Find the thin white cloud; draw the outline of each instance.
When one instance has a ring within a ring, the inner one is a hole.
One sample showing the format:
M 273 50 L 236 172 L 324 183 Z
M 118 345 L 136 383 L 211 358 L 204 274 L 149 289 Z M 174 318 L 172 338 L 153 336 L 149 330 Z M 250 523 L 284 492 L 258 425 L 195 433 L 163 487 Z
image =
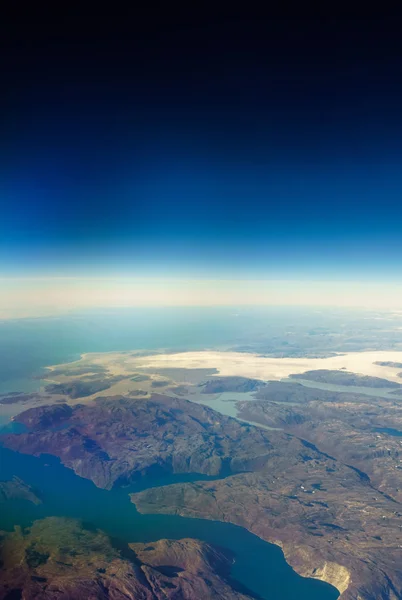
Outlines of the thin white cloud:
M 49 278 L 31 278 L 3 278 L 0 282 L 0 318 L 4 319 L 62 314 L 73 310 L 80 309 L 146 306 L 223 306 L 258 305 L 323 306 L 390 309 L 395 310 L 402 310 L 402 284 L 353 283 L 349 282 L 286 281 L 182 279 L 108 278 L 59 277 Z

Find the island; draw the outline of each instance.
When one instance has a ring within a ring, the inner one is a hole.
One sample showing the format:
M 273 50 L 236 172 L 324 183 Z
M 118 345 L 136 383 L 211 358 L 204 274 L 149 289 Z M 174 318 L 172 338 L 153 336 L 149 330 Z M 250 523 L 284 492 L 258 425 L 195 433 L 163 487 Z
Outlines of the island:
M 0 405 L 6 405 L 15 404 L 22 403 L 20 404 L 33 403 L 38 403 L 42 401 L 46 401 L 46 397 L 38 393 L 32 393 L 28 394 L 15 392 L 14 393 L 0 394 Z
M 31 487 L 18 477 L 14 476 L 12 479 L 5 481 L 0 481 L 0 504 L 8 501 L 19 500 L 26 500 L 37 505 L 41 503 L 41 499 L 38 495 L 38 492 L 34 491 Z
M 235 393 L 243 392 L 243 393 L 255 391 L 265 384 L 260 380 L 243 377 L 230 376 L 228 377 L 216 377 L 198 385 L 202 388 L 202 394 L 214 394 L 226 392 L 237 392 Z
M 321 369 L 317 370 L 313 370 L 298 374 L 293 374 L 289 375 L 290 378 L 294 378 L 329 384 L 348 386 L 380 388 L 401 388 L 402 384 L 397 382 L 382 378 L 354 373 L 344 370 L 336 370 Z
M 45 386 L 45 391 L 49 394 L 60 394 L 65 395 L 72 399 L 75 399 L 92 395 L 104 390 L 108 389 L 114 384 L 120 381 L 122 377 L 99 378 L 96 374 L 94 378 L 90 378 L 73 380 L 63 383 L 59 383 L 49 384 Z
M 401 362 L 385 361 L 377 361 L 373 364 L 379 365 L 377 366 L 389 367 L 398 369 L 402 368 L 402 364 Z

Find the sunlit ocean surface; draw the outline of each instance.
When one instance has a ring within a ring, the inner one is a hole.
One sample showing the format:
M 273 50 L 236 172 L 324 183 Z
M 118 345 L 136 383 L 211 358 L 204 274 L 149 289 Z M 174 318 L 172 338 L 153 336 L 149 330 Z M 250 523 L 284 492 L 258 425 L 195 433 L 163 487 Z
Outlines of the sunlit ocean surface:
M 26 392 L 36 390 L 41 383 L 32 378 L 40 376 L 45 366 L 78 359 L 81 353 L 140 349 L 149 350 L 167 349 L 176 350 L 196 350 L 208 348 L 225 349 L 236 346 L 247 349 L 250 343 L 272 351 L 298 348 L 298 335 L 311 336 L 314 344 L 318 334 L 332 329 L 339 335 L 345 321 L 368 325 L 361 313 L 358 317 L 353 311 L 334 311 L 287 307 L 243 308 L 227 307 L 217 308 L 171 307 L 167 308 L 141 308 L 73 313 L 64 317 L 11 320 L 0 321 L 0 392 L 19 391 Z M 372 331 L 375 322 L 369 322 Z

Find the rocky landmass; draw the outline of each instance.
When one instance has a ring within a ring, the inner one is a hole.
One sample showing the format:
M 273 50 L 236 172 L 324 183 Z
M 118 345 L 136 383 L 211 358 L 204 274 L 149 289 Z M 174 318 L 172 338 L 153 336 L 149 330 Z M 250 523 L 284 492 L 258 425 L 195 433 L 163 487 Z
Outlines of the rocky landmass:
M 185 599 L 197 600 L 201 599 L 244 600 L 251 600 L 251 596 L 238 590 L 239 586 L 230 580 L 230 567 L 234 559 L 227 551 L 218 550 L 210 545 L 193 539 L 184 539 L 176 541 L 164 539 L 152 544 L 129 544 L 141 566 L 142 570 L 157 592 L 160 587 L 166 595 L 154 596 L 158 598 Z
M 218 481 L 176 484 L 160 488 L 152 488 L 132 495 L 132 499 L 140 512 L 178 514 L 183 516 L 225 521 L 242 526 L 264 539 L 282 547 L 287 560 L 297 572 L 304 576 L 320 578 L 337 587 L 343 600 L 395 600 L 402 597 L 402 581 L 400 569 L 402 537 L 402 515 L 399 505 L 381 495 L 357 472 L 321 454 L 308 444 L 289 437 L 288 441 L 289 451 L 286 460 L 269 463 L 255 472 L 238 474 Z
M 37 494 L 31 487 L 18 477 L 14 476 L 11 480 L 4 481 L 0 481 L 0 503 L 12 500 L 26 500 L 31 502 L 35 504 L 41 504 L 41 499 Z
M 133 400 L 119 397 L 103 399 L 88 405 L 40 407 L 26 411 L 17 418 L 31 430 L 27 433 L 4 436 L 3 443 L 12 449 L 32 454 L 49 453 L 56 455 L 79 475 L 93 480 L 98 486 L 106 488 L 127 483 L 144 474 L 158 470 L 176 473 L 196 472 L 222 478 L 216 480 L 171 485 L 147 490 L 133 495 L 132 499 L 140 511 L 180 514 L 185 516 L 227 521 L 245 527 L 265 540 L 281 546 L 288 561 L 300 574 L 325 580 L 339 589 L 344 600 L 394 600 L 401 597 L 402 579 L 400 564 L 402 557 L 402 508 L 399 502 L 378 489 L 364 471 L 344 462 L 341 457 L 319 450 L 310 442 L 285 432 L 264 430 L 222 415 L 207 407 L 178 398 L 155 395 L 149 400 Z M 251 406 L 259 401 L 244 403 Z
M 40 394 L 36 393 L 24 394 L 26 393 L 20 393 L 16 393 L 0 394 L 0 405 L 7 405 L 20 403 L 37 402 L 43 401 L 45 397 Z
M 342 370 L 333 370 L 321 369 L 317 370 L 307 371 L 303 373 L 288 376 L 291 378 L 302 379 L 323 383 L 339 385 L 378 388 L 402 388 L 400 383 L 381 378 L 358 374 Z
M 143 397 L 148 395 L 148 393 L 146 390 L 138 389 L 136 390 L 132 390 L 127 393 L 127 396 L 134 398 L 137 397 Z
M 73 413 L 73 408 L 65 403 L 61 404 L 46 405 L 29 409 L 21 413 L 13 419 L 14 421 L 22 424 L 33 431 L 37 431 L 56 428 L 67 422 Z
M 99 392 L 107 389 L 122 379 L 121 377 L 111 377 L 104 379 L 99 379 L 96 375 L 94 379 L 90 378 L 73 380 L 63 383 L 50 384 L 45 387 L 45 391 L 50 394 L 61 394 L 73 399 L 90 396 Z
M 189 388 L 183 385 L 177 385 L 169 388 L 169 391 L 178 396 L 184 396 L 189 395 L 190 391 Z
M 231 600 L 250 600 L 250 597 L 233 589 L 226 579 L 230 568 L 231 558 L 205 543 L 189 539 L 176 541 L 161 540 L 148 544 L 132 544 L 123 549 L 116 549 L 103 532 L 85 529 L 80 522 L 70 519 L 50 517 L 33 523 L 29 529 L 16 528 L 13 533 L 3 533 L 1 541 L 0 599 L 49 600 L 56 598 L 63 600 L 81 600 L 85 599 L 100 600 L 212 600 L 224 599 Z
M 110 489 L 115 485 L 127 484 L 143 475 L 156 472 L 177 473 L 197 473 L 216 476 L 224 472 L 238 472 L 252 469 L 255 462 L 263 461 L 274 448 L 262 430 L 226 417 L 207 407 L 183 399 L 154 394 L 150 400 L 132 399 L 120 397 L 100 398 L 94 403 L 74 406 L 63 404 L 29 409 L 14 419 L 27 426 L 29 432 L 16 435 L 6 435 L 2 437 L 3 443 L 11 449 L 31 454 L 49 453 L 59 457 L 63 464 L 73 469 L 79 475 L 90 479 L 99 487 Z
M 151 379 L 150 376 L 142 374 L 137 374 L 129 379 L 135 382 L 140 382 L 147 381 Z
M 377 361 L 373 364 L 375 364 L 379 366 L 389 367 L 396 368 L 402 368 L 402 363 L 398 362 L 386 361 Z
M 165 387 L 171 383 L 169 380 L 153 380 L 151 384 L 151 387 L 156 388 L 161 387 Z
M 259 400 L 264 400 L 278 403 L 303 404 L 315 400 L 330 402 L 339 402 L 340 392 L 319 389 L 298 383 L 285 381 L 269 381 L 252 396 Z M 350 392 L 342 392 L 342 397 L 347 398 L 349 402 L 373 402 L 367 395 Z
M 200 384 L 203 394 L 214 394 L 226 392 L 253 392 L 265 384 L 260 380 L 243 377 L 233 376 L 229 376 L 227 377 L 217 377 Z
M 287 404 L 278 400 L 281 396 L 279 391 L 271 396 L 266 395 L 264 400 L 237 403 L 240 417 L 263 425 L 282 429 L 308 441 L 339 460 L 364 472 L 376 489 L 402 503 L 402 439 L 387 433 L 397 430 L 402 431 L 402 409 L 399 403 L 391 398 L 377 398 L 372 396 L 320 391 L 317 395 L 308 393 L 301 395 L 299 389 L 292 395 L 287 384 L 284 393 L 291 403 Z

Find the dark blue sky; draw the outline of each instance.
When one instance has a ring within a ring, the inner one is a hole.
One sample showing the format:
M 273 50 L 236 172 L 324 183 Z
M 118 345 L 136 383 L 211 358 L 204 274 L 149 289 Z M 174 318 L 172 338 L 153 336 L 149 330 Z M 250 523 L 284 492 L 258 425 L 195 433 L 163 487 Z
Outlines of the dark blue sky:
M 124 273 L 256 277 L 398 279 L 402 254 L 402 63 L 401 20 L 395 16 L 382 20 L 368 14 L 338 18 L 328 14 L 264 19 L 260 16 L 206 11 L 202 14 L 183 14 L 101 15 L 27 15 L 6 21 L 2 38 L 4 57 L 0 71 L 5 92 L 0 105 L 3 122 L 0 174 L 0 274 L 53 273 L 61 274 Z

